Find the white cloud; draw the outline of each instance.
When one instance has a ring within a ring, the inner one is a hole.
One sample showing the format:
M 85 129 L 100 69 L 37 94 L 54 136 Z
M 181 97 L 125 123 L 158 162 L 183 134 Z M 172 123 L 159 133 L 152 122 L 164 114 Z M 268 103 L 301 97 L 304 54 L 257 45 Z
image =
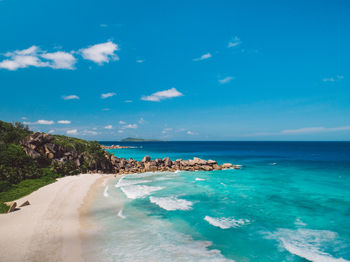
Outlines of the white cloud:
M 103 128 L 107 129 L 112 129 L 114 127 L 112 125 L 108 125 Z
M 222 79 L 220 79 L 218 80 L 220 84 L 225 84 L 230 82 L 235 78 L 233 77 L 230 76 L 226 77 Z
M 77 95 L 69 95 L 67 96 L 66 96 L 61 97 L 65 100 L 69 100 L 80 99 Z
M 172 88 L 167 90 L 161 91 L 159 91 L 154 93 L 149 96 L 143 96 L 141 99 L 145 101 L 149 101 L 158 102 L 161 100 L 170 98 L 183 96 L 183 94 L 175 89 L 176 88 Z
M 138 63 L 143 63 L 145 61 L 141 59 L 139 59 L 135 61 Z
M 118 130 L 118 133 L 123 133 L 125 131 L 121 130 Z
M 145 120 L 141 117 L 138 122 L 140 124 L 146 123 L 145 122 Z
M 57 69 L 75 69 L 74 66 L 76 62 L 76 58 L 71 54 L 66 52 L 58 51 L 59 52 L 48 53 L 42 54 L 41 57 L 51 61 L 52 62 L 48 65 L 52 68 Z
M 48 131 L 48 134 L 51 134 L 55 132 L 55 130 L 52 130 Z
M 21 117 L 22 120 L 27 120 L 27 117 Z
M 69 134 L 77 134 L 78 132 L 78 130 L 77 129 L 73 129 L 71 130 L 67 130 L 66 133 Z
M 104 99 L 108 98 L 109 97 L 115 96 L 116 94 L 117 93 L 110 92 L 108 93 L 101 94 L 101 98 Z
M 134 101 L 130 100 L 125 100 L 125 103 L 132 103 Z
M 137 129 L 138 127 L 138 125 L 136 124 L 127 124 L 129 125 L 124 125 L 123 128 L 133 129 Z
M 111 59 L 114 60 L 119 60 L 119 57 L 114 52 L 119 50 L 118 45 L 112 42 L 113 41 L 107 41 L 109 42 L 94 45 L 87 48 L 80 49 L 80 51 L 84 59 L 93 61 L 94 62 L 100 65 L 104 63 L 108 63 Z
M 191 131 L 187 131 L 187 134 L 190 135 L 195 135 L 195 133 Z
M 28 48 L 23 50 L 16 50 L 12 52 L 8 52 L 4 55 L 9 58 L 0 62 L 0 70 L 1 68 L 13 71 L 18 69 L 21 68 L 26 68 L 31 66 L 36 67 L 45 67 L 49 66 L 49 64 L 41 61 L 37 56 L 37 52 L 41 51 L 40 50 L 37 46 L 32 46 Z
M 101 110 L 103 111 L 110 111 L 112 109 L 108 108 L 104 108 L 104 109 Z
M 207 54 L 203 54 L 201 57 L 197 58 L 194 58 L 193 61 L 199 61 L 211 58 L 213 56 L 209 53 L 205 53 Z
M 237 46 L 241 44 L 242 43 L 240 39 L 240 37 L 239 39 L 236 35 L 232 40 L 230 40 L 228 44 L 228 48 L 236 47 Z
M 57 122 L 57 123 L 62 124 L 71 124 L 71 121 L 67 120 L 60 120 L 58 121 Z
M 119 124 L 125 124 L 127 123 L 123 121 L 119 121 Z
M 39 120 L 35 123 L 37 124 L 46 125 L 50 125 L 54 124 L 54 121 L 50 120 Z
M 49 52 L 41 49 L 37 46 L 34 45 L 26 49 L 21 50 L 17 50 L 3 54 L 7 59 L 0 61 L 0 69 L 5 69 L 13 71 L 20 68 L 35 67 L 48 67 L 54 69 L 75 69 L 75 65 L 77 60 L 74 54 L 81 54 L 84 59 L 90 60 L 101 65 L 112 60 L 120 60 L 114 52 L 119 50 L 118 45 L 109 40 L 108 42 L 94 45 L 87 48 L 83 48 L 78 51 L 64 52 L 66 51 Z

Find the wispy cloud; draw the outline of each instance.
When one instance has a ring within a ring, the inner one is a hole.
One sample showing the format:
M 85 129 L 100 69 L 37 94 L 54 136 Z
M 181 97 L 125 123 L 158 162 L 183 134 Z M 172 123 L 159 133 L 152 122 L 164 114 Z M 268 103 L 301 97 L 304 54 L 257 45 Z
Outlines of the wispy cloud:
M 226 84 L 230 82 L 235 78 L 231 76 L 228 76 L 222 79 L 220 79 L 218 80 L 220 84 Z
M 58 121 L 57 122 L 57 123 L 62 124 L 71 124 L 71 121 L 67 120 L 60 120 Z
M 236 47 L 240 45 L 242 43 L 240 39 L 241 38 L 239 38 L 236 36 L 230 40 L 228 44 L 228 48 Z
M 107 129 L 112 129 L 114 127 L 112 125 L 108 125 L 103 128 Z
M 74 134 L 78 134 L 78 130 L 77 129 L 73 129 L 71 130 L 67 130 L 66 133 L 71 135 Z
M 138 125 L 136 124 L 127 124 L 129 125 L 124 125 L 123 128 L 126 129 L 137 129 L 138 127 Z
M 317 127 L 308 127 L 293 129 L 287 129 L 276 132 L 260 132 L 249 134 L 244 135 L 242 136 L 251 137 L 267 136 L 286 135 L 294 135 L 305 134 L 322 133 L 344 131 L 350 130 L 350 126 L 330 127 L 326 127 L 321 126 Z
M 37 124 L 44 125 L 50 125 L 54 124 L 54 121 L 50 120 L 39 120 L 35 123 Z
M 143 63 L 145 61 L 141 59 L 139 59 L 135 61 L 138 63 Z
M 81 99 L 76 95 L 69 95 L 67 96 L 66 96 L 61 97 L 65 100 L 73 100 L 78 99 L 76 100 Z
M 100 65 L 104 64 L 102 63 L 107 63 L 111 60 L 119 60 L 119 57 L 114 53 L 119 50 L 118 45 L 112 42 L 113 41 L 107 41 L 109 42 L 93 45 L 87 48 L 80 49 L 80 51 L 84 59 L 93 61 L 94 62 Z
M 185 132 L 189 135 L 195 135 L 197 133 L 195 133 L 191 131 L 189 131 Z
M 126 122 L 125 122 L 121 120 L 120 122 L 119 120 L 119 124 L 126 124 Z
M 333 82 L 340 81 L 344 79 L 344 76 L 342 75 L 338 75 L 334 77 L 324 78 L 321 80 L 324 82 Z
M 116 94 L 117 93 L 110 92 L 108 93 L 101 94 L 101 98 L 104 99 L 115 96 Z
M 102 111 L 110 111 L 112 109 L 108 108 L 103 108 Z
M 201 57 L 197 58 L 194 58 L 193 61 L 199 61 L 211 58 L 212 57 L 211 53 L 205 53 L 207 54 L 203 54 Z
M 123 102 L 128 103 L 132 103 L 134 101 L 130 100 L 126 100 Z
M 145 120 L 141 117 L 138 121 L 139 124 L 144 124 L 145 122 Z
M 123 133 L 125 131 L 121 130 L 118 130 L 118 133 Z
M 160 91 L 154 93 L 149 96 L 142 96 L 141 100 L 147 101 L 158 102 L 162 100 L 171 98 L 183 96 L 184 95 L 175 88 L 171 88 L 171 89 Z
M 350 126 L 334 127 L 330 128 L 328 127 L 324 127 L 320 126 L 322 127 L 308 127 L 296 129 L 291 129 L 283 130 L 282 129 L 281 134 L 304 134 L 309 133 L 326 132 L 330 132 L 339 131 L 350 130 Z
M 165 128 L 162 130 L 162 134 L 166 134 L 174 129 L 172 128 Z

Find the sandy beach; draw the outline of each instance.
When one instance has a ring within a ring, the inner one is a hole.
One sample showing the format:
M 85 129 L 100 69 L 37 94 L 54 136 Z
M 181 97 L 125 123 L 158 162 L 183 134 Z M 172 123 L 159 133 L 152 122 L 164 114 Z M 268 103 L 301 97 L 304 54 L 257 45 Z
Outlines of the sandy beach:
M 25 197 L 16 201 L 19 205 L 28 200 L 31 205 L 20 208 L 20 210 L 7 214 L 0 214 L 0 261 L 14 262 L 23 261 L 72 261 L 76 262 L 83 261 L 82 254 L 80 232 L 80 210 L 89 192 L 104 180 L 110 176 L 106 175 L 88 174 L 84 174 L 76 176 L 70 176 L 59 179 L 55 183 L 45 186 Z

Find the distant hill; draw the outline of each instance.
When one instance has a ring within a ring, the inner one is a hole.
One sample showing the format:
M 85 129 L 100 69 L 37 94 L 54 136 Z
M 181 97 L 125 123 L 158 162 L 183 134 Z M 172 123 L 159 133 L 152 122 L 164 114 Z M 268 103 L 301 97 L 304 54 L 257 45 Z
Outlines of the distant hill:
M 127 137 L 129 138 L 125 138 L 120 141 L 125 142 L 158 142 L 162 140 L 153 139 L 149 139 L 135 138 Z

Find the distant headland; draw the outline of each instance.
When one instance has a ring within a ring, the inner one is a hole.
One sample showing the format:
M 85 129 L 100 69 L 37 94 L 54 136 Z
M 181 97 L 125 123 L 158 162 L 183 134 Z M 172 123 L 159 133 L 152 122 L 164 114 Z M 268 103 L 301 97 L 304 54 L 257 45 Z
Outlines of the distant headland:
M 148 139 L 136 138 L 129 137 L 122 139 L 121 142 L 164 142 L 164 140 L 152 139 Z

